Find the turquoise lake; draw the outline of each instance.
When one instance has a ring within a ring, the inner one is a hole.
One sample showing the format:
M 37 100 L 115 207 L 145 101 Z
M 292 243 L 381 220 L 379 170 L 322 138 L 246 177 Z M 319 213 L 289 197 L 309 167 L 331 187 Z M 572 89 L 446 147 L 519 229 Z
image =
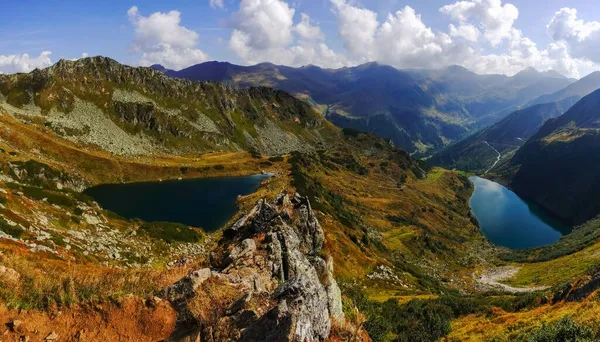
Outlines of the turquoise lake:
M 552 244 L 560 239 L 560 237 L 571 232 L 571 228 L 545 214 L 537 207 L 520 198 L 517 194 L 502 185 L 480 177 L 469 177 L 475 187 L 474 192 L 470 200 L 470 206 L 473 213 L 479 222 L 481 231 L 486 238 L 494 244 L 512 249 L 520 249 L 533 248 Z
M 270 175 L 253 175 L 244 177 L 213 178 L 199 179 L 175 180 L 156 182 L 146 182 L 119 184 L 107 184 L 91 187 L 84 192 L 98 202 L 103 208 L 129 219 L 138 218 L 148 222 L 163 221 L 182 223 L 194 227 L 202 228 L 207 231 L 213 231 L 224 225 L 237 212 L 236 199 L 238 195 L 247 195 L 254 192 L 258 187 Z

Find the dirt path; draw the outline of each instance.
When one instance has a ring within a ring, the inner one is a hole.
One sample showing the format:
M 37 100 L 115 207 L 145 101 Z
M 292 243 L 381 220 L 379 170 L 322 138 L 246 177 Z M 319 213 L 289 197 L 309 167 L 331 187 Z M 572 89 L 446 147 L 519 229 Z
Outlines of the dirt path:
M 487 174 L 490 170 L 494 168 L 500 160 L 501 159 L 501 155 L 500 152 L 486 141 L 483 142 L 486 144 L 495 151 L 498 155 L 496 160 L 492 166 L 488 169 L 486 170 L 484 174 Z
M 484 290 L 498 289 L 512 293 L 523 293 L 543 290 L 548 288 L 548 286 L 518 288 L 503 284 L 500 281 L 507 279 L 515 275 L 519 271 L 520 267 L 510 266 L 503 266 L 490 269 L 484 270 L 479 277 L 477 281 Z

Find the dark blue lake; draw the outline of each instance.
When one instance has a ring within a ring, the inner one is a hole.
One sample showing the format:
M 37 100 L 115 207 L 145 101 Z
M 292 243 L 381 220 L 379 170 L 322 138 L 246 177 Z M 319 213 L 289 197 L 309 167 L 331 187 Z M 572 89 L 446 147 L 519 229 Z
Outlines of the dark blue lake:
M 247 195 L 257 190 L 258 186 L 270 175 L 253 175 L 242 177 L 194 179 L 182 180 L 174 180 L 158 182 L 146 182 L 119 184 L 107 184 L 95 186 L 88 189 L 83 192 L 95 199 L 103 208 L 116 213 L 125 218 L 138 218 L 148 222 L 163 221 L 182 223 L 190 226 L 202 228 L 207 231 L 214 231 L 226 223 L 238 210 L 235 202 L 238 195 Z
M 491 243 L 513 249 L 523 249 L 544 246 L 556 242 L 562 236 L 571 232 L 570 227 L 546 215 L 536 206 L 528 203 L 506 187 L 494 182 L 478 177 L 469 177 L 475 187 L 474 192 L 470 200 L 470 207 L 479 222 L 482 233 Z

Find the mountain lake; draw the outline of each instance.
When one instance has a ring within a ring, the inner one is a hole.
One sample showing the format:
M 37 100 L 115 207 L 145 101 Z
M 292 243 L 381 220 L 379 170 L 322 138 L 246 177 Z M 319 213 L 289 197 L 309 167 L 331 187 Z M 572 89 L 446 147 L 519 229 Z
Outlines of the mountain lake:
M 522 199 L 512 191 L 502 185 L 480 177 L 469 177 L 475 187 L 474 192 L 470 199 L 470 207 L 479 223 L 481 231 L 486 238 L 494 244 L 512 249 L 524 249 L 544 246 L 552 244 L 559 240 L 561 236 L 570 233 L 572 229 L 568 226 L 548 216 L 538 207 Z
M 240 177 L 212 178 L 114 184 L 103 184 L 86 189 L 84 193 L 90 196 L 104 208 L 128 219 L 138 218 L 150 222 L 163 221 L 180 223 L 195 227 L 202 228 L 206 231 L 213 231 L 224 225 L 237 212 L 236 199 L 238 195 L 247 195 L 256 191 L 261 182 L 271 175 L 255 175 Z

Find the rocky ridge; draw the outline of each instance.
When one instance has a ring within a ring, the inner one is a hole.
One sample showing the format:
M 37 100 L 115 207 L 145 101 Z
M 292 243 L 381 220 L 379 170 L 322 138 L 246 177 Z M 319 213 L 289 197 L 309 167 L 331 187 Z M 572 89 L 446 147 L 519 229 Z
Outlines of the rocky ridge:
M 220 340 L 261 341 L 314 341 L 323 340 L 329 336 L 332 325 L 340 326 L 344 324 L 340 290 L 333 276 L 333 265 L 331 257 L 326 256 L 323 249 L 324 233 L 312 209 L 308 199 L 297 194 L 291 198 L 286 194 L 280 194 L 274 202 L 268 203 L 262 198 L 253 209 L 225 231 L 218 247 L 211 254 L 209 267 L 194 272 L 164 290 L 164 296 L 170 300 L 179 311 L 179 334 L 172 339 L 176 341 L 215 341 Z M 219 301 L 220 295 L 229 291 L 234 292 L 227 300 Z M 199 306 L 198 302 L 207 297 L 214 300 Z
M 0 75 L 0 109 L 26 122 L 45 126 L 66 139 L 85 145 L 93 145 L 117 155 L 143 155 L 157 153 L 174 153 L 179 154 L 220 151 L 254 150 L 266 154 L 279 154 L 299 150 L 306 152 L 324 140 L 320 132 L 331 128 L 322 117 L 305 103 L 284 92 L 262 87 L 236 89 L 220 84 L 170 78 L 151 68 L 126 66 L 106 57 L 94 57 L 71 61 L 62 60 L 51 67 L 26 74 Z

